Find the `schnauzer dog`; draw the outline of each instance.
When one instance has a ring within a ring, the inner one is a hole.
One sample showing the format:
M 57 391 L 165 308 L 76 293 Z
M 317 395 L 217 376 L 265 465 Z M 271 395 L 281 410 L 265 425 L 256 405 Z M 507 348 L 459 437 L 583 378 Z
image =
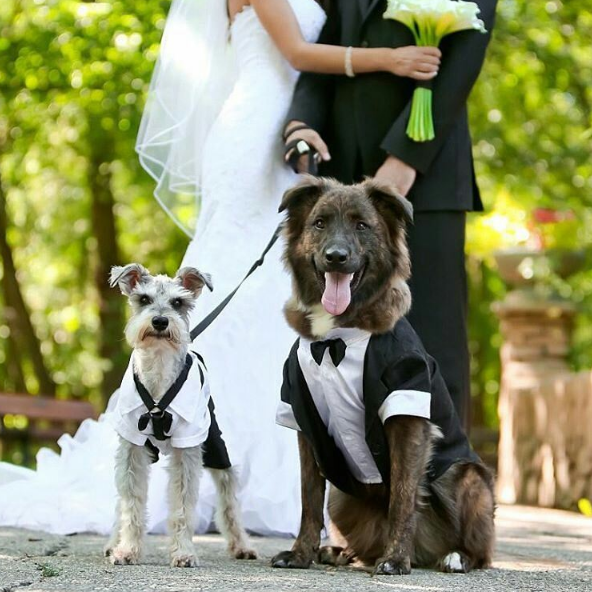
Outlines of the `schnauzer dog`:
M 205 284 L 211 291 L 212 287 L 210 276 L 190 267 L 181 268 L 174 279 L 161 275 L 153 276 L 140 264 L 130 264 L 124 267 L 113 267 L 109 284 L 118 287 L 129 299 L 133 312 L 125 330 L 126 339 L 134 349 L 131 361 L 123 381 L 113 419 L 114 426 L 120 437 L 116 459 L 115 474 L 118 498 L 116 523 L 105 553 L 115 565 L 136 564 L 140 559 L 144 532 L 149 468 L 160 452 L 169 456 L 169 527 L 171 535 L 171 566 L 176 567 L 194 567 L 198 563 L 192 541 L 194 530 L 194 509 L 196 505 L 202 465 L 212 472 L 218 494 L 217 525 L 227 540 L 229 552 L 237 559 L 255 559 L 257 554 L 249 548 L 246 534 L 241 524 L 236 498 L 236 483 L 227 452 L 215 419 L 213 402 L 210 397 L 206 370 L 202 358 L 190 349 L 189 313 Z

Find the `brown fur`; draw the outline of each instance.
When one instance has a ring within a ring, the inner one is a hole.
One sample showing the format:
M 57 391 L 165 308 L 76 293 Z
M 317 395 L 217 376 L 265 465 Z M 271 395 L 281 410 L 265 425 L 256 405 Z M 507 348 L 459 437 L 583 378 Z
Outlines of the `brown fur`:
M 376 333 L 388 332 L 399 319 L 409 311 L 411 299 L 406 281 L 410 275 L 410 260 L 405 238 L 405 220 L 411 218 L 411 207 L 405 200 L 388 187 L 369 180 L 359 185 L 346 187 L 332 180 L 307 177 L 305 181 L 285 194 L 280 210 L 289 210 L 285 232 L 286 242 L 285 261 L 294 278 L 294 298 L 287 303 L 285 310 L 288 322 L 300 334 L 309 338 L 323 337 L 312 330 L 311 315 L 314 306 L 320 302 L 322 291 L 316 272 L 310 263 L 323 245 L 312 223 L 317 217 L 339 218 L 350 225 L 358 221 L 365 221 L 370 227 L 369 232 L 359 232 L 349 229 L 348 238 L 354 245 L 365 267 L 364 275 L 345 314 L 333 318 L 337 327 L 357 327 Z
M 298 434 L 301 472 L 301 488 L 302 514 L 300 531 L 291 551 L 286 551 L 275 556 L 272 561 L 274 567 L 295 568 L 308 568 L 316 557 L 320 544 L 320 535 L 323 525 L 323 509 L 326 483 L 324 478 L 320 473 L 317 467 L 312 447 L 306 440 L 302 434 Z
M 299 434 L 303 506 L 301 528 L 292 550 L 281 553 L 271 561 L 275 567 L 308 567 L 315 557 L 319 562 L 340 565 L 354 562 L 374 566 L 374 573 L 388 575 L 409 573 L 412 565 L 436 567 L 443 571 L 467 571 L 491 566 L 494 540 L 494 514 L 493 477 L 483 465 L 472 463 L 457 463 L 430 486 L 430 496 L 425 492 L 426 472 L 438 429 L 425 419 L 409 416 L 394 416 L 384 425 L 391 459 L 390 491 L 383 484 L 365 486 L 363 497 L 355 498 L 331 487 L 329 500 L 330 530 L 333 546 L 319 549 L 325 481 L 319 472 L 311 445 Z M 280 210 L 287 210 L 285 262 L 293 277 L 293 296 L 284 309 L 288 322 L 300 335 L 312 339 L 321 337 L 332 327 L 355 327 L 377 333 L 389 331 L 410 308 L 410 294 L 406 282 L 410 275 L 410 262 L 405 237 L 405 224 L 411 220 L 411 208 L 407 201 L 389 187 L 370 181 L 347 187 L 332 180 L 307 177 L 300 185 L 285 194 Z M 323 286 L 319 278 L 327 242 L 336 233 L 350 246 L 352 266 L 363 269 L 347 310 L 338 317 L 324 318 L 320 303 Z M 322 232 L 317 232 L 315 224 L 319 219 L 323 221 Z M 451 552 L 457 553 L 455 562 L 445 559 Z M 367 228 L 359 230 L 358 221 L 363 221 Z

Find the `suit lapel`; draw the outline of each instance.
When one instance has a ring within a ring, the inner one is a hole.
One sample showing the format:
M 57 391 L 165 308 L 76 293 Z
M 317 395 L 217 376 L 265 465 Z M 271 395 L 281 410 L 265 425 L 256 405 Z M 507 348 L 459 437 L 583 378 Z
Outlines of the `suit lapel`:
M 382 4 L 383 0 L 359 0 L 365 5 L 365 9 L 362 9 L 362 21 L 361 26 L 363 26 L 373 11 L 379 7 Z
M 384 353 L 381 347 L 383 340 L 382 336 L 378 335 L 373 335 L 370 339 L 366 352 L 364 361 L 363 380 L 363 390 L 364 404 L 366 413 L 365 422 L 366 437 L 375 429 L 377 420 L 380 424 L 378 417 L 378 411 L 382 403 L 388 395 L 388 390 L 382 379 L 386 364 Z
M 359 10 L 362 17 L 362 19 L 364 19 L 369 8 L 369 6 L 372 1 L 373 0 L 357 0 L 357 1 L 359 5 Z
M 390 474 L 388 458 L 388 445 L 382 424 L 378 414 L 378 410 L 389 393 L 387 387 L 381 380 L 387 364 L 386 353 L 388 349 L 388 336 L 378 335 L 373 335 L 367 348 L 364 363 L 363 390 L 365 410 L 365 429 L 366 441 L 384 482 L 388 486 L 390 479 Z
M 348 467 L 345 458 L 330 435 L 317 409 L 300 366 L 297 353 L 299 344 L 299 339 L 290 353 L 289 362 L 290 396 L 289 400 L 293 410 L 295 418 L 303 433 L 312 444 L 316 461 L 325 477 L 338 488 L 353 495 L 359 486 Z

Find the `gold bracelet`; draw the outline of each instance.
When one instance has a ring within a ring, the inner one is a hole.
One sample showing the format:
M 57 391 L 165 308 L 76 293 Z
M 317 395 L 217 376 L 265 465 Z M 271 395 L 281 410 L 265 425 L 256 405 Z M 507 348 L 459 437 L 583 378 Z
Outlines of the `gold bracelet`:
M 355 73 L 353 69 L 352 62 L 352 53 L 354 47 L 350 46 L 346 48 L 345 57 L 345 74 L 351 78 L 355 77 Z

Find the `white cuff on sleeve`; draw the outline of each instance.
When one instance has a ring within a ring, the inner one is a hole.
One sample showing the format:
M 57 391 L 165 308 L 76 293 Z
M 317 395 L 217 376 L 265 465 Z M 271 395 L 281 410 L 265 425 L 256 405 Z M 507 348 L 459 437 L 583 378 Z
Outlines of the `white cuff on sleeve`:
M 400 415 L 408 415 L 430 419 L 431 394 L 429 392 L 410 390 L 399 390 L 391 393 L 385 400 L 379 409 L 378 413 L 383 425 L 389 417 Z
M 295 418 L 291 405 L 281 400 L 277 408 L 276 417 L 276 423 L 281 426 L 300 431 L 300 428 Z

